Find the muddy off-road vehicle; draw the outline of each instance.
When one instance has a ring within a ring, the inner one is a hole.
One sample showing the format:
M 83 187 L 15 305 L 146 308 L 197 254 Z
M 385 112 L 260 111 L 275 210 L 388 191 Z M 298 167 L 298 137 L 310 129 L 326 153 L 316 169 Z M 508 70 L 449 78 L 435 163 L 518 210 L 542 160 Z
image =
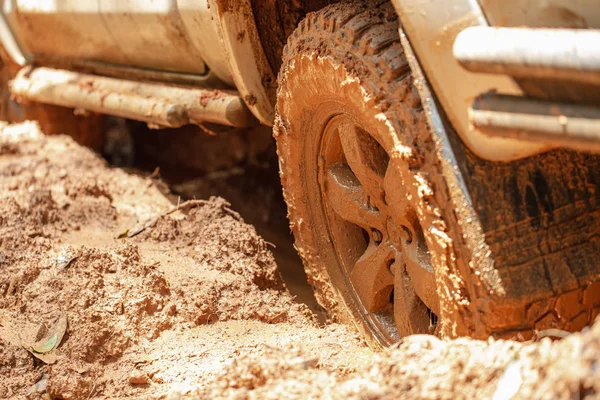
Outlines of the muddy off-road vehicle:
M 9 85 L 13 98 L 28 105 L 18 110 L 7 101 L 5 111 L 53 121 L 67 130 L 84 123 L 82 131 L 93 132 L 94 117 L 107 114 L 146 122 L 154 128 L 212 124 L 237 127 L 272 126 L 279 157 L 281 181 L 296 245 L 319 302 L 339 321 L 354 323 L 371 343 L 390 344 L 411 333 L 529 338 L 545 329 L 579 330 L 592 322 L 600 310 L 600 156 L 600 51 L 600 8 L 595 0 L 411 0 L 339 2 L 320 0 L 4 0 L 0 22 L 4 66 L 13 78 Z

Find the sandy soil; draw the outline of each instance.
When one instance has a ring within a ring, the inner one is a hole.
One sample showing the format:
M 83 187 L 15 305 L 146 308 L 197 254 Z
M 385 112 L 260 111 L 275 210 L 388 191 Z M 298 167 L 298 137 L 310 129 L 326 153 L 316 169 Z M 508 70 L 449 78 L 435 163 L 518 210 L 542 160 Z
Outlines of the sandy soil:
M 214 198 L 183 204 L 155 177 L 140 177 L 109 166 L 101 158 L 66 137 L 45 137 L 34 122 L 0 128 L 0 398 L 100 399 L 105 398 L 233 398 L 237 399 L 292 398 L 337 398 L 366 399 L 405 398 L 451 399 L 484 398 L 600 398 L 600 324 L 555 342 L 546 337 L 533 342 L 446 340 L 424 335 L 409 337 L 391 349 L 374 354 L 350 328 L 320 322 L 310 308 L 290 294 L 280 275 L 269 245 L 224 199 Z

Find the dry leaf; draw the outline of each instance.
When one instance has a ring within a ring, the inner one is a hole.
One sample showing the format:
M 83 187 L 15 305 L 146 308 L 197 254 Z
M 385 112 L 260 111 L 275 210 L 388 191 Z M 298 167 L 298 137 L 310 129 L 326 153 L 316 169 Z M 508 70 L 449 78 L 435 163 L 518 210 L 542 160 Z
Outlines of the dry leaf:
M 30 395 L 34 393 L 41 393 L 39 394 L 45 393 L 47 388 L 48 374 L 43 374 L 42 378 L 31 387 L 28 393 L 28 395 Z
M 56 347 L 58 339 L 58 334 L 54 334 L 44 342 L 42 343 L 37 342 L 33 347 L 32 345 L 32 350 L 34 353 L 41 354 L 47 353 L 51 351 Z
M 39 354 L 31 352 L 34 356 L 46 364 L 51 365 L 57 362 L 59 357 L 59 353 L 55 350 L 48 353 L 43 354 Z
M 55 323 L 48 331 L 45 337 L 30 346 L 23 346 L 36 357 L 46 363 L 49 364 L 55 363 L 58 357 L 56 349 L 60 344 L 67 330 L 68 324 L 67 314 L 63 312 Z

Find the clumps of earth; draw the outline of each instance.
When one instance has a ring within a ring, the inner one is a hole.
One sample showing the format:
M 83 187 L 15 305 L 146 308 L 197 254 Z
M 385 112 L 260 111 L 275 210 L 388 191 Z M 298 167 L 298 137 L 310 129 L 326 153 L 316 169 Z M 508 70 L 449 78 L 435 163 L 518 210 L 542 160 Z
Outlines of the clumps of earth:
M 88 399 L 119 398 L 228 398 L 237 399 L 322 398 L 376 399 L 397 398 L 572 398 L 600 396 L 600 324 L 556 342 L 546 338 L 536 342 L 441 340 L 432 336 L 416 335 L 383 352 L 372 352 L 350 327 L 320 322 L 305 305 L 296 301 L 285 288 L 268 244 L 220 197 L 187 202 L 168 193 L 163 183 L 152 176 L 129 173 L 109 166 L 99 156 L 64 136 L 44 136 L 35 122 L 0 127 L 0 398 Z

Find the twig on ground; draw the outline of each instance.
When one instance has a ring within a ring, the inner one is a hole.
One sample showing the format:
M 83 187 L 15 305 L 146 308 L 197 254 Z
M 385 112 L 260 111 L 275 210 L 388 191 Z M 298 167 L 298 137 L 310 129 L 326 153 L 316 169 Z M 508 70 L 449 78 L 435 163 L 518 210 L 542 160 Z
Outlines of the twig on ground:
M 92 388 L 89 393 L 87 399 L 88 400 L 90 400 L 95 393 L 94 394 L 96 387 L 96 382 L 94 382 Z
M 154 170 L 148 177 L 148 179 L 152 180 L 155 179 L 160 179 L 160 167 L 157 166 Z
M 175 212 L 183 209 L 187 209 L 208 204 L 210 202 L 206 200 L 189 200 L 175 206 L 169 210 L 158 215 L 150 220 L 140 227 L 128 233 L 127 237 L 131 238 L 139 234 L 145 230 L 154 226 L 162 218 Z
M 243 220 L 242 219 L 241 215 L 237 212 L 232 210 L 232 209 L 225 205 L 223 205 L 222 208 L 223 211 L 230 216 L 235 219 L 239 221 Z

